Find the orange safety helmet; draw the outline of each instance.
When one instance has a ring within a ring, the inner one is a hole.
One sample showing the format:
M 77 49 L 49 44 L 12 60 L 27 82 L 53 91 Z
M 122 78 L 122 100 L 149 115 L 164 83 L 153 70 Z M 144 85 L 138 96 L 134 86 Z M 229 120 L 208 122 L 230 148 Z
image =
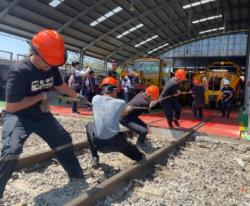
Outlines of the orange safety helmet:
M 63 65 L 65 63 L 66 59 L 64 44 L 63 38 L 61 37 L 57 31 L 48 29 L 46 29 L 39 32 L 33 36 L 32 42 L 32 46 L 35 51 L 48 65 L 55 66 Z
M 157 100 L 159 96 L 159 88 L 157 86 L 153 85 L 152 85 L 146 88 L 146 95 L 151 97 L 152 100 Z
M 195 79 L 193 79 L 193 84 L 195 85 L 199 85 L 199 80 Z
M 186 79 L 186 71 L 183 69 L 178 69 L 175 73 L 175 75 L 178 79 L 183 81 L 184 80 Z
M 110 85 L 117 87 L 118 83 L 116 79 L 112 77 L 106 77 L 102 80 L 101 85 L 101 86 Z

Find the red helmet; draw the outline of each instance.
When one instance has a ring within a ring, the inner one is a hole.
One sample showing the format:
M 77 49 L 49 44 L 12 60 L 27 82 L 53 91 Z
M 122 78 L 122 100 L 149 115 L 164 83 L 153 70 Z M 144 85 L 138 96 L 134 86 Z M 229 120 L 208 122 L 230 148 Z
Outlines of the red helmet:
M 34 49 L 43 60 L 48 64 L 52 66 L 64 65 L 66 59 L 65 52 L 64 43 L 63 39 L 59 34 L 57 31 L 48 29 L 46 29 L 39 32 L 35 35 L 34 36 L 32 40 L 32 45 Z
M 116 86 L 116 88 L 118 83 L 117 80 L 115 78 L 111 77 L 106 77 L 102 80 L 101 85 L 102 86 L 109 85 Z
M 178 69 L 175 73 L 175 75 L 178 79 L 183 81 L 184 80 L 186 79 L 186 71 L 183 69 Z
M 193 81 L 194 86 L 195 85 L 199 85 L 199 80 L 195 79 Z
M 146 95 L 151 97 L 152 100 L 157 100 L 159 96 L 159 88 L 157 86 L 153 85 L 152 85 L 146 88 Z

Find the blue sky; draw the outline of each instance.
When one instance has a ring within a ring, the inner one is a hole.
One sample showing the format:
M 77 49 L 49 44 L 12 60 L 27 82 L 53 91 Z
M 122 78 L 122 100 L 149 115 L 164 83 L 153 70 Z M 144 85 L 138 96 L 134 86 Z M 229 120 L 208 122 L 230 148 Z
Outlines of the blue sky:
M 17 58 L 17 54 L 19 54 L 27 56 L 29 53 L 29 48 L 30 48 L 27 42 L 26 43 L 26 39 L 9 34 L 2 32 L 0 32 L 0 58 L 9 59 L 10 59 L 10 55 L 7 53 L 1 51 L 13 52 L 13 59 L 16 60 Z M 72 52 L 68 52 L 68 61 L 70 62 L 73 60 L 78 60 L 78 58 L 79 58 L 77 54 Z M 85 56 L 85 62 L 94 61 L 97 59 Z M 111 67 L 109 63 L 107 67 Z
M 8 53 L 2 52 L 3 51 L 12 52 L 13 54 L 13 59 L 16 60 L 18 54 L 25 55 L 26 57 L 29 53 L 29 48 L 30 48 L 27 42 L 26 43 L 26 39 L 9 34 L 2 32 L 0 32 L 0 58 L 10 59 L 8 58 L 10 58 Z M 68 52 L 69 57 L 74 56 L 74 53 L 70 52 Z
M 26 39 L 9 34 L 8 33 L 0 32 L 0 57 L 8 59 L 9 58 L 9 54 L 2 52 L 3 51 L 12 52 L 13 54 L 13 58 L 15 59 L 17 58 L 17 54 L 26 55 L 26 57 L 29 53 L 29 48 L 30 48 L 27 42 L 26 43 Z M 76 54 L 72 52 L 68 52 L 68 56 L 72 58 L 72 57 L 76 58 L 75 55 Z
M 29 46 L 24 38 L 16 37 L 6 33 L 0 32 L 0 50 L 11 52 L 14 54 L 13 58 L 16 59 L 16 55 L 18 54 L 27 55 L 29 52 Z M 0 53 L 0 57 L 3 57 L 8 58 L 9 55 L 1 51 Z

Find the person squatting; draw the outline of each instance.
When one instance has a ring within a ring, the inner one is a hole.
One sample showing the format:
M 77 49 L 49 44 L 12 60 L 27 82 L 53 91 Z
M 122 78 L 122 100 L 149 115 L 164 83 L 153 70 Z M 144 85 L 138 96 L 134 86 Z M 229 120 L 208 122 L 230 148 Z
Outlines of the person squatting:
M 93 114 L 94 118 L 94 122 L 89 122 L 86 126 L 87 135 L 87 139 L 89 143 L 92 156 L 92 166 L 98 166 L 99 160 L 98 150 L 104 153 L 113 152 L 119 152 L 123 154 L 133 160 L 138 161 L 142 160 L 144 158 L 144 154 L 137 149 L 137 147 L 128 141 L 124 133 L 120 132 L 119 121 L 121 116 L 125 116 L 130 110 L 126 107 L 125 101 L 117 98 L 117 86 L 118 82 L 115 78 L 111 77 L 107 77 L 103 79 L 101 84 L 103 95 L 97 95 L 93 98 L 92 103 Z
M 143 113 L 148 111 L 147 107 L 148 108 L 150 108 L 154 106 L 157 99 L 158 99 L 159 95 L 159 89 L 156 85 L 152 85 L 148 87 L 147 87 L 145 91 L 146 92 L 141 92 L 136 95 L 131 101 L 127 103 L 127 105 L 129 112 L 121 117 L 120 123 L 127 128 L 134 132 L 134 133 L 138 134 L 138 139 L 137 144 L 144 144 L 148 131 L 147 124 L 140 119 L 139 116 Z M 144 107 L 146 109 L 140 109 Z M 134 109 L 134 108 L 138 108 L 139 109 Z

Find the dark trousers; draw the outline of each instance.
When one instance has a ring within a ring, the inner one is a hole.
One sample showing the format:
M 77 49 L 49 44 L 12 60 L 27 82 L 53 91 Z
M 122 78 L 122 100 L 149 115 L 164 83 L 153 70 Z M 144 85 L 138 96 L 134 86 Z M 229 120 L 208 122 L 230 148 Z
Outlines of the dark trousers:
M 232 105 L 232 101 L 226 101 L 222 100 L 221 104 L 221 108 L 222 114 L 224 117 L 226 115 L 228 118 L 230 116 Z
M 95 93 L 91 93 L 89 92 L 87 96 L 88 97 L 88 101 L 91 102 L 92 102 L 93 97 L 97 94 Z
M 77 112 L 77 102 L 73 102 L 72 105 L 72 112 Z M 74 90 L 78 93 L 80 93 L 81 89 L 81 88 Z
M 173 119 L 179 120 L 180 119 L 181 111 L 181 107 L 177 99 L 170 99 L 172 100 L 168 100 L 161 103 L 163 109 L 167 119 L 169 126 L 172 126 Z
M 138 140 L 143 142 L 145 139 L 148 132 L 147 125 L 147 124 L 137 117 L 132 117 L 134 118 L 125 118 L 121 119 L 120 123 L 124 126 L 131 130 L 132 131 L 139 135 L 139 139 Z
M 204 106 L 202 105 L 197 105 L 194 100 L 192 104 L 192 109 L 193 117 L 198 119 L 202 119 L 203 117 L 203 110 Z
M 128 90 L 123 92 L 124 96 L 124 99 L 127 104 L 132 98 L 133 100 L 133 98 L 135 95 L 135 91 L 132 89 L 128 89 Z
M 95 137 L 94 130 L 94 124 L 93 122 L 89 122 L 86 127 L 87 134 L 87 138 L 89 143 L 92 156 L 93 157 L 97 157 L 99 160 L 98 151 L 105 153 L 114 152 L 119 152 L 123 154 L 133 160 L 138 161 L 142 160 L 143 156 L 143 154 L 132 144 L 126 140 L 126 136 L 122 133 L 121 132 L 116 135 L 110 139 L 108 140 L 103 140 Z
M 85 96 L 87 99 L 88 90 L 87 92 L 87 87 L 86 86 L 82 88 L 81 91 L 81 95 Z
M 41 137 L 54 151 L 57 158 L 67 173 L 69 177 L 79 174 L 82 170 L 78 161 L 78 160 L 74 154 L 71 137 L 66 131 L 60 124 L 50 113 L 41 115 L 41 120 L 37 121 L 32 120 L 27 118 L 17 116 L 3 111 L 2 114 L 3 125 L 2 138 L 3 147 L 1 151 L 0 164 L 0 198 L 1 198 L 8 180 L 11 176 L 14 170 L 18 160 L 19 155 L 22 153 L 22 149 L 23 145 L 28 137 L 33 132 Z

